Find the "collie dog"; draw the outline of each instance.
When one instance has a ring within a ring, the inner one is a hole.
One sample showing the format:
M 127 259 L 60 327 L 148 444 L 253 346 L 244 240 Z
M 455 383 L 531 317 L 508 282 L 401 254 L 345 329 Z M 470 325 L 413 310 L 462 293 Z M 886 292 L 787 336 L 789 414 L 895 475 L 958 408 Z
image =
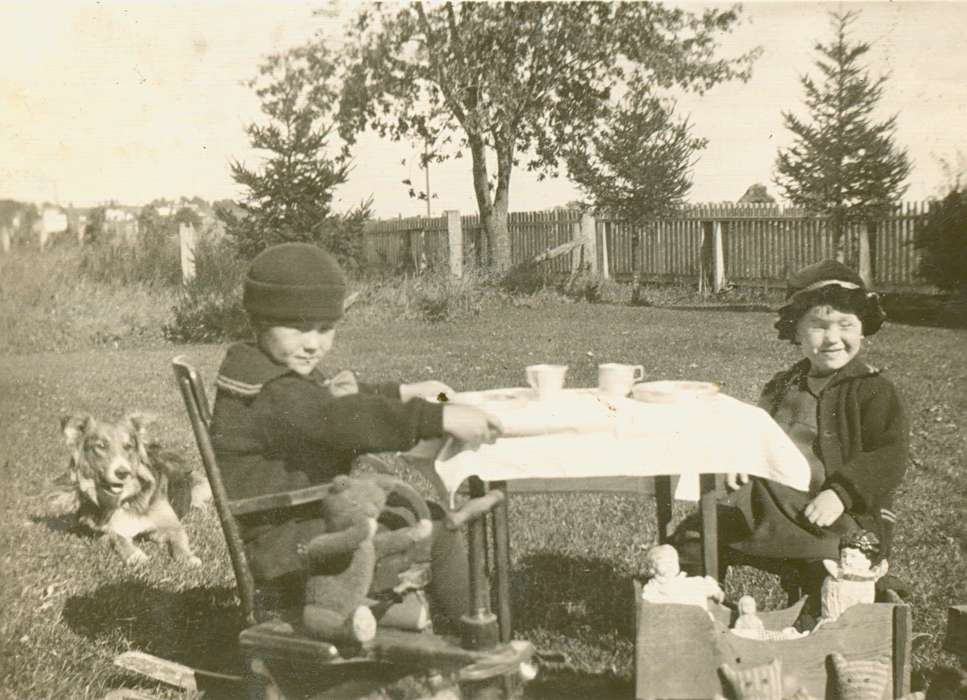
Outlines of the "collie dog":
M 135 544 L 135 537 L 146 536 L 157 543 L 166 543 L 172 557 L 196 566 L 201 563 L 191 550 L 186 532 L 180 520 L 192 506 L 197 506 L 212 498 L 207 480 L 187 468 L 180 455 L 148 439 L 146 431 L 152 420 L 143 414 L 131 414 L 117 422 L 104 422 L 87 415 L 69 416 L 62 419 L 61 426 L 70 454 L 68 478 L 72 486 L 78 521 L 96 533 L 104 534 L 125 563 L 137 564 L 148 560 L 147 554 Z

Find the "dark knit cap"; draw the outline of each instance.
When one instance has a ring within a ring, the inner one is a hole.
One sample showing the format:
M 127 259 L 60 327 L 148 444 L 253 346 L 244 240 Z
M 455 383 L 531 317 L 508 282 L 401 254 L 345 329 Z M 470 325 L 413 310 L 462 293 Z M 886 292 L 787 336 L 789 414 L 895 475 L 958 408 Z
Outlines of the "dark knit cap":
M 335 259 L 319 247 L 306 243 L 284 243 L 266 249 L 254 259 L 245 278 L 243 304 L 246 311 L 253 318 L 270 321 L 315 322 L 336 323 L 342 316 L 346 285 L 344 274 Z

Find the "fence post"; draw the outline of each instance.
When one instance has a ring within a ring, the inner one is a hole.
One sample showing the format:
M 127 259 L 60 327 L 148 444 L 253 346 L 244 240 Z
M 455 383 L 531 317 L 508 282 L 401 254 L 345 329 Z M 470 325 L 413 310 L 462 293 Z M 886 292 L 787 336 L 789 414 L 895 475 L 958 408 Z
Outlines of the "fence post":
M 583 260 L 590 264 L 591 271 L 598 274 L 597 265 L 596 224 L 594 216 L 587 212 L 583 212 L 581 216 L 579 227 L 579 238 L 582 242 L 583 246 Z
M 604 280 L 610 279 L 610 269 L 608 249 L 608 233 L 612 225 L 611 221 L 606 221 L 601 231 L 601 275 Z
M 713 225 L 713 241 L 712 264 L 712 287 L 713 293 L 720 293 L 725 285 L 724 255 L 723 245 L 722 222 L 717 220 Z
M 462 278 L 463 274 L 463 240 L 461 216 L 459 210 L 446 210 L 449 259 L 449 267 L 451 274 L 458 278 Z
M 190 283 L 195 277 L 195 244 L 196 244 L 194 227 L 189 223 L 179 223 L 180 254 L 182 275 L 182 283 L 186 285 Z
M 4 227 L 0 229 L 0 251 L 5 254 L 9 253 L 11 248 L 11 239 L 9 227 Z
M 865 284 L 870 287 L 872 283 L 872 272 L 869 231 L 870 224 L 859 226 L 858 235 L 858 271 L 859 275 Z

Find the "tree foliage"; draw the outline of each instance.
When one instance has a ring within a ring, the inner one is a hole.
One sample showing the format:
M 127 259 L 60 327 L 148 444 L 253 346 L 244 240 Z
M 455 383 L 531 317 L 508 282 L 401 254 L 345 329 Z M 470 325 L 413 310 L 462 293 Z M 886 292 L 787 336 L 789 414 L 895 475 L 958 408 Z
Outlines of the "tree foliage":
M 631 95 L 610 113 L 604 128 L 571 147 L 566 154 L 566 164 L 571 177 L 598 209 L 605 209 L 632 222 L 668 213 L 680 206 L 691 188 L 690 173 L 696 153 L 706 145 L 706 140 L 692 136 L 688 120 L 675 121 L 673 104 L 650 95 Z
M 958 184 L 941 200 L 931 207 L 924 221 L 917 227 L 914 244 L 920 251 L 919 273 L 922 277 L 944 290 L 967 293 L 967 192 Z
M 341 134 L 349 140 L 368 127 L 395 140 L 407 139 L 430 144 L 427 158 L 443 158 L 469 151 L 476 200 L 495 266 L 505 269 L 511 261 L 506 221 L 512 171 L 521 159 L 543 177 L 557 175 L 574 143 L 588 143 L 611 114 L 612 102 L 626 93 L 641 94 L 651 89 L 679 88 L 702 91 L 724 80 L 747 77 L 755 51 L 733 59 L 718 58 L 718 38 L 738 21 L 737 9 L 711 9 L 695 14 L 656 3 L 510 2 L 416 4 L 362 7 L 347 41 L 348 59 L 340 109 Z
M 872 222 L 889 212 L 906 190 L 905 181 L 910 171 L 910 163 L 905 150 L 894 145 L 896 115 L 878 122 L 872 116 L 883 93 L 886 75 L 873 79 L 861 62 L 870 49 L 870 43 L 849 41 L 849 29 L 857 16 L 855 12 L 830 12 L 835 37 L 829 44 L 817 43 L 815 49 L 820 56 L 815 63 L 822 77 L 821 83 L 805 74 L 801 79 L 810 121 L 803 121 L 791 112 L 783 112 L 784 124 L 795 136 L 793 146 L 779 152 L 776 163 L 776 183 L 792 203 L 828 217 L 840 250 L 845 226 L 852 222 Z
M 362 224 L 369 215 L 369 206 L 366 202 L 343 216 L 333 210 L 334 189 L 346 182 L 349 171 L 348 151 L 344 148 L 334 157 L 329 156 L 329 141 L 333 127 L 331 112 L 337 96 L 334 80 L 335 66 L 324 49 L 317 47 L 312 50 L 303 47 L 269 57 L 260 67 L 258 77 L 250 83 L 261 102 L 261 110 L 270 119 L 264 124 L 253 123 L 246 129 L 253 147 L 267 153 L 262 168 L 252 170 L 237 160 L 230 165 L 233 179 L 245 189 L 245 195 L 237 204 L 241 212 L 223 206 L 216 210 L 242 257 L 251 258 L 270 245 L 288 241 L 310 242 L 328 248 L 348 267 L 356 266 Z

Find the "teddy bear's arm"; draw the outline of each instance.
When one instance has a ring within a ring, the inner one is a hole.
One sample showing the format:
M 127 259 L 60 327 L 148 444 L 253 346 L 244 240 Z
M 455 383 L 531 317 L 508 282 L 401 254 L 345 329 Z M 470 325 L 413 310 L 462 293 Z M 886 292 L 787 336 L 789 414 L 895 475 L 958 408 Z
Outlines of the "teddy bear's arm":
M 312 538 L 306 548 L 306 553 L 310 563 L 315 564 L 322 562 L 333 556 L 353 552 L 370 536 L 370 528 L 367 522 L 362 522 L 348 529 L 332 533 L 323 533 Z
M 384 556 L 406 552 L 411 548 L 416 540 L 410 531 L 413 528 L 403 528 L 401 529 L 380 532 L 376 534 L 374 542 L 378 559 Z

